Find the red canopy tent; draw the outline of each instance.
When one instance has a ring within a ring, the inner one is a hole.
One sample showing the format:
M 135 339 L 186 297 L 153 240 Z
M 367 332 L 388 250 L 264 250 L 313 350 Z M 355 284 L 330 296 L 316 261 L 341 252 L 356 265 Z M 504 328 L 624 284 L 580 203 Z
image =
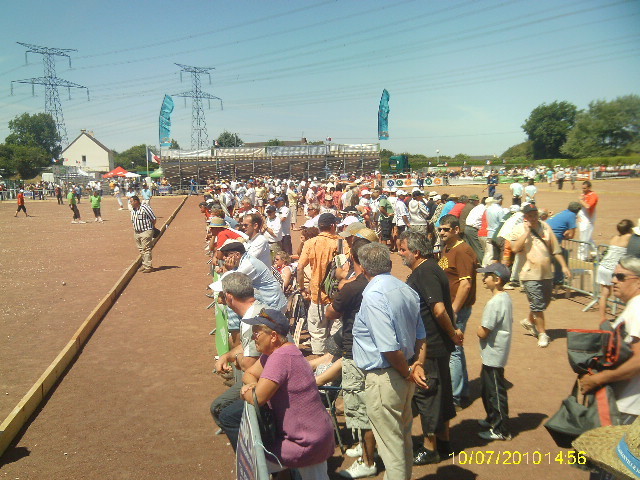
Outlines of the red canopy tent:
M 130 173 L 128 171 L 123 168 L 119 166 L 120 167 L 117 167 L 113 170 L 103 175 L 103 178 L 124 177 L 125 177 L 127 173 Z

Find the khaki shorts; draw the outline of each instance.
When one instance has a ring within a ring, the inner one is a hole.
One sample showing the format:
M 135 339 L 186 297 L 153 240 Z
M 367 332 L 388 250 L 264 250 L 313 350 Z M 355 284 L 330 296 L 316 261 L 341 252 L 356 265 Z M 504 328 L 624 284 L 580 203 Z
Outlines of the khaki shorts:
M 354 360 L 343 358 L 342 371 L 342 382 L 344 406 L 344 415 L 347 428 L 354 429 L 371 429 L 370 421 L 367 414 L 364 394 L 365 382 L 365 376 L 363 371 L 355 365 Z

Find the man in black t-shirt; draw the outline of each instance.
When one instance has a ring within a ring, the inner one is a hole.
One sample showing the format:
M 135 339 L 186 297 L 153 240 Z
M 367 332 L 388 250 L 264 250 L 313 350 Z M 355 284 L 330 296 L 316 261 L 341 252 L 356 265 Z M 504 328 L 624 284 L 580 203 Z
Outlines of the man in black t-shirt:
M 406 282 L 419 294 L 421 314 L 426 329 L 427 358 L 423 369 L 429 385 L 428 389 L 416 388 L 413 400 L 414 411 L 420 414 L 422 427 L 425 438 L 425 446 L 420 446 L 414 453 L 414 465 L 420 465 L 437 463 L 452 454 L 449 438 L 449 420 L 456 416 L 456 411 L 454 406 L 449 364 L 450 355 L 456 345 L 462 345 L 463 335 L 461 331 L 455 329 L 452 318 L 454 318 L 448 277 L 432 257 L 432 247 L 424 236 L 410 231 L 402 233 L 399 238 L 399 253 L 403 259 L 403 263 L 411 268 L 412 272 Z
M 361 457 L 340 475 L 350 478 L 359 478 L 365 476 L 372 476 L 377 474 L 374 458 L 374 453 L 376 444 L 367 413 L 364 392 L 365 376 L 363 371 L 357 367 L 353 359 L 352 347 L 353 343 L 353 323 L 361 305 L 363 292 L 368 283 L 360 265 L 357 252 L 359 248 L 371 242 L 363 237 L 355 237 L 351 247 L 351 260 L 354 271 L 354 278 L 344 284 L 326 310 L 325 314 L 328 319 L 334 320 L 342 317 L 342 344 L 343 348 L 342 369 L 342 381 L 345 421 L 348 428 L 362 430 L 361 441 L 355 448 L 347 450 L 347 456 Z

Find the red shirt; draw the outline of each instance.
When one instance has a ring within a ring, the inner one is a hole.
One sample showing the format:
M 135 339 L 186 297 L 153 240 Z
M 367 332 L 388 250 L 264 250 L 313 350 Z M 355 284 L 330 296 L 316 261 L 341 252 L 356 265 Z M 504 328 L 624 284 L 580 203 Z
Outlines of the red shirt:
M 24 195 L 23 193 L 18 193 L 17 198 L 17 204 L 19 205 L 23 205 L 25 204 Z
M 218 249 L 224 244 L 226 240 L 230 239 L 234 239 L 241 238 L 241 235 L 238 234 L 228 229 L 225 229 L 218 233 L 216 240 L 216 249 Z
M 595 209 L 598 202 L 598 196 L 595 192 L 591 191 L 583 195 L 583 201 L 588 205 L 587 212 L 587 216 L 591 219 L 595 213 Z
M 452 209 L 450 210 L 449 214 L 454 215 L 454 216 L 459 218 L 460 216 L 460 214 L 465 205 L 464 203 L 456 203 Z
M 487 237 L 488 235 L 488 223 L 486 214 L 486 210 L 482 216 L 481 228 L 478 231 L 478 237 Z

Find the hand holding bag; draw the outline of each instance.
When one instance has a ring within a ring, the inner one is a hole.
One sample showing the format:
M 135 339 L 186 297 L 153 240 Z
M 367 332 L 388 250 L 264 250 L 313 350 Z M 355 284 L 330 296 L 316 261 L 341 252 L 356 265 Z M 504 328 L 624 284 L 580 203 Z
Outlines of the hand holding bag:
M 578 436 L 587 431 L 597 427 L 621 424 L 621 415 L 617 408 L 614 394 L 610 385 L 606 385 L 597 390 L 584 395 L 581 402 L 578 397 L 579 387 L 579 380 L 576 380 L 570 396 L 563 400 L 560 408 L 544 425 L 557 445 L 562 448 L 572 448 L 571 444 Z

